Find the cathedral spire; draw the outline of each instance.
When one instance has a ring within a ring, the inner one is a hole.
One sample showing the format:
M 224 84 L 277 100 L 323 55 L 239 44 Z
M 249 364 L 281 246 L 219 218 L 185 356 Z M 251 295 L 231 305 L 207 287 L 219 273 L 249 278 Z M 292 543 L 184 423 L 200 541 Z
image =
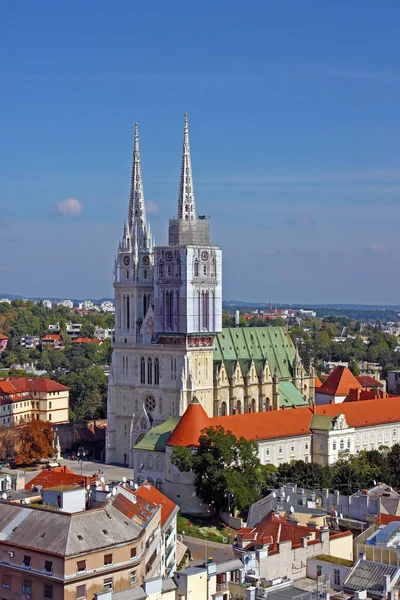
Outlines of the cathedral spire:
M 134 143 L 133 160 L 131 182 L 128 222 L 128 228 L 131 235 L 133 238 L 135 227 L 134 228 L 135 223 L 138 227 L 138 232 L 139 236 L 143 236 L 145 234 L 146 226 L 146 217 L 144 199 L 142 176 L 141 169 L 139 145 L 139 140 L 138 123 L 135 123 Z
M 188 115 L 185 113 L 184 124 L 184 134 L 182 160 L 178 206 L 178 219 L 185 220 L 190 220 L 196 218 L 192 171 L 191 162 L 189 138 Z

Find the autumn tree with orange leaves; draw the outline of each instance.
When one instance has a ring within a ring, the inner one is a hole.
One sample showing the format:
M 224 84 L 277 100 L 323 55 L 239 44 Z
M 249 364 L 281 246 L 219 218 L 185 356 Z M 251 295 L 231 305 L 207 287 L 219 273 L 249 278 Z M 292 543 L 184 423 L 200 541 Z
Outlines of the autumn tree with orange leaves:
M 21 426 L 15 428 L 16 442 L 16 453 L 14 461 L 17 466 L 34 464 L 45 458 L 54 456 L 54 433 L 50 423 L 38 420 L 32 420 Z

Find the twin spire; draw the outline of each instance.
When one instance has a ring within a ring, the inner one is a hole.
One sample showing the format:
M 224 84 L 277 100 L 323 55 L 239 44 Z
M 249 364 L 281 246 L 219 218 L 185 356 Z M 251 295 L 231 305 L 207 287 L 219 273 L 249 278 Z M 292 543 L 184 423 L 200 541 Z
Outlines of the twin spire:
M 124 238 L 130 238 L 130 242 L 140 250 L 149 250 L 152 244 L 150 227 L 146 219 L 146 214 L 140 158 L 138 124 L 135 123 L 133 159 L 129 205 L 128 220 L 124 232 Z M 194 193 L 190 151 L 188 119 L 188 115 L 185 113 L 184 122 L 184 133 L 178 204 L 177 218 L 183 220 L 190 220 L 196 218 Z

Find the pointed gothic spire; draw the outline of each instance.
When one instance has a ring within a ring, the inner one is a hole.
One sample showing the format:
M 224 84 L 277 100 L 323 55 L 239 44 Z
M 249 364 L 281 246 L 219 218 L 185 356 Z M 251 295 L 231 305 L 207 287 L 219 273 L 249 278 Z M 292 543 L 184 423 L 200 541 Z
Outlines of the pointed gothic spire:
M 187 220 L 194 219 L 196 218 L 192 171 L 191 162 L 189 138 L 188 115 L 185 113 L 184 124 L 184 134 L 182 160 L 179 195 L 178 202 L 178 219 Z
M 144 233 L 146 226 L 146 217 L 144 199 L 142 176 L 141 170 L 139 144 L 139 140 L 138 123 L 135 123 L 133 162 L 132 169 L 131 184 L 129 208 L 128 223 L 128 228 L 132 236 L 133 236 L 135 222 L 138 226 L 139 235 Z

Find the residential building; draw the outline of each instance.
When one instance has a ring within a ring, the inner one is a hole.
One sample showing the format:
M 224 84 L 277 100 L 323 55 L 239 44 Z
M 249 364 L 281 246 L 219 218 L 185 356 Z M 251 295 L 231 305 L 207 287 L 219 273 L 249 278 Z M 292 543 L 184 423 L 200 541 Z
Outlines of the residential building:
M 210 220 L 196 211 L 190 150 L 187 114 L 184 123 L 184 133 L 177 217 L 169 222 L 168 245 L 155 246 L 146 216 L 140 160 L 138 127 L 135 127 L 134 152 L 128 215 L 114 264 L 114 281 L 116 316 L 112 342 L 113 352 L 109 378 L 108 401 L 107 461 L 133 465 L 135 461 L 132 450 L 143 432 L 161 424 L 170 416 L 182 416 L 195 395 L 209 417 L 261 412 L 288 406 L 304 406 L 314 399 L 314 369 L 307 373 L 286 329 L 282 328 L 222 329 L 222 249 L 211 242 Z
M 2 303 L 11 304 L 11 300 L 7 298 L 3 297 L 5 298 L 0 298 L 0 303 Z
M 40 492 L 43 489 L 48 489 L 63 486 L 80 486 L 86 488 L 87 485 L 94 485 L 96 478 L 80 475 L 73 472 L 65 466 L 61 466 L 59 467 L 55 467 L 51 469 L 45 469 L 38 474 L 25 485 L 25 490 L 30 491 L 35 489 Z
M 4 351 L 6 349 L 8 342 L 9 337 L 1 333 L 0 334 L 0 352 Z
M 33 349 L 39 346 L 41 342 L 40 337 L 38 336 L 27 335 L 25 336 L 21 336 L 20 339 L 20 345 L 24 348 L 29 349 Z
M 400 494 L 384 483 L 379 483 L 371 488 L 366 490 L 360 490 L 349 496 L 342 495 L 338 491 L 322 490 L 318 492 L 319 503 L 331 517 L 348 518 L 356 521 L 367 522 L 374 521 L 378 515 L 387 515 L 400 516 Z
M 77 344 L 84 344 L 86 343 L 91 344 L 100 345 L 103 343 L 102 341 L 98 339 L 94 339 L 86 337 L 80 337 L 73 340 L 72 339 L 72 343 Z
M 109 314 L 115 313 L 115 308 L 114 304 L 110 301 L 105 301 L 100 304 L 100 308 L 102 312 L 107 313 L 111 313 Z
M 18 425 L 31 420 L 37 420 L 48 421 L 52 423 L 64 423 L 69 421 L 69 388 L 46 378 L 23 378 L 12 378 L 0 379 L 0 425 L 5 426 Z
M 105 328 L 99 327 L 96 326 L 94 332 L 94 337 L 99 340 L 103 341 L 110 338 L 113 330 L 109 328 Z
M 102 505 L 90 510 L 81 510 L 85 489 L 60 489 L 50 490 L 45 499 L 52 505 L 51 509 L 0 502 L 0 563 L 2 592 L 7 598 L 25 596 L 49 600 L 75 600 L 92 599 L 94 595 L 106 591 L 128 590 L 141 586 L 144 580 L 160 576 L 161 520 L 161 507 L 148 500 L 144 500 L 122 486 L 117 486 L 113 493 L 108 493 Z
M 67 322 L 66 325 L 66 332 L 72 340 L 76 339 L 81 336 L 80 335 L 81 330 L 82 326 L 82 323 L 77 323 Z
M 51 300 L 46 299 L 42 301 L 42 306 L 46 309 L 51 309 L 53 304 Z
M 64 300 L 57 302 L 57 305 L 60 305 L 70 309 L 74 308 L 73 307 L 73 302 L 71 300 L 67 299 L 65 300 Z
M 135 493 L 145 501 L 149 501 L 156 505 L 161 507 L 161 576 L 168 578 L 172 577 L 177 569 L 177 555 L 176 551 L 177 535 L 177 515 L 179 507 L 158 490 L 145 481 Z
M 400 369 L 396 369 L 394 370 L 390 370 L 388 371 L 387 380 L 387 389 L 388 393 L 392 394 L 396 394 L 399 395 L 400 393 Z
M 60 333 L 60 323 L 58 322 L 54 324 L 49 324 L 48 329 L 53 333 Z
M 315 527 L 299 525 L 295 519 L 284 519 L 271 512 L 253 527 L 246 526 L 237 531 L 233 547 L 236 555 L 241 557 L 246 563 L 248 568 L 253 569 L 256 577 L 272 580 L 284 577 L 298 579 L 306 575 L 307 559 L 318 555 L 325 554 L 351 560 L 353 555 L 353 536 L 350 531 L 335 533 L 324 527 L 319 530 Z
M 392 566 L 368 560 L 362 555 L 357 561 L 343 583 L 343 592 L 350 594 L 365 593 L 362 597 L 374 600 L 380 600 L 390 597 L 391 592 L 399 589 L 400 577 L 400 568 L 397 566 Z
M 48 346 L 54 349 L 55 350 L 60 350 L 64 349 L 64 344 L 62 338 L 60 334 L 46 334 L 42 339 L 42 347 Z
M 335 590 L 336 591 L 342 591 L 343 587 L 343 583 L 349 574 L 355 562 L 352 560 L 321 554 L 307 560 L 307 566 L 306 573 L 307 577 L 316 581 L 320 581 L 323 580 L 326 588 Z
M 95 306 L 92 300 L 85 300 L 82 302 L 78 303 L 78 308 L 81 309 L 89 311 L 91 311 L 95 310 Z

